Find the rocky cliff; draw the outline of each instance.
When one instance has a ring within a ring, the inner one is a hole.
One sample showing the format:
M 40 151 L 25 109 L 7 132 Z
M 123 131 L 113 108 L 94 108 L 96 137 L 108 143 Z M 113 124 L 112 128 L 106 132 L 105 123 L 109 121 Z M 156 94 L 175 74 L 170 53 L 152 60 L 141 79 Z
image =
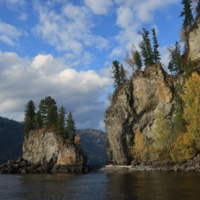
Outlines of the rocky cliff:
M 156 114 L 160 108 L 164 110 L 166 117 L 172 115 L 172 106 L 173 94 L 175 86 L 175 77 L 169 75 L 164 71 L 160 65 L 155 65 L 147 68 L 143 71 L 137 73 L 133 75 L 132 79 L 122 86 L 116 96 L 111 106 L 107 109 L 105 122 L 106 126 L 107 138 L 107 160 L 108 164 L 114 164 L 123 165 L 130 164 L 132 159 L 132 153 L 131 148 L 133 144 L 134 135 L 136 130 L 140 130 L 148 139 L 149 144 L 153 141 L 155 124 Z
M 59 171 L 63 172 L 78 171 L 83 171 L 85 168 L 85 160 L 81 149 L 74 144 L 69 141 L 65 140 L 65 141 L 58 135 L 51 131 L 46 131 L 43 129 L 38 130 L 34 130 L 30 131 L 29 135 L 25 137 L 25 140 L 23 144 L 23 150 L 22 157 L 16 161 L 10 161 L 7 163 L 0 166 L 0 172 L 5 173 L 30 172 L 38 172 Z

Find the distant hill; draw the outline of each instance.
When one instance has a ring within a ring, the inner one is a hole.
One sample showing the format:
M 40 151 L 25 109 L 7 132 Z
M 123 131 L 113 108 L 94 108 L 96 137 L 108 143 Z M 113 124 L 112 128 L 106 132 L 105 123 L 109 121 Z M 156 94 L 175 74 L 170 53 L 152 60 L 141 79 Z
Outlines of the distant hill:
M 88 159 L 87 162 L 87 164 L 91 165 L 106 164 L 106 133 L 103 132 L 99 130 L 91 129 L 79 129 L 76 134 L 81 137 L 81 146 L 83 150 L 84 153 Z
M 18 158 L 22 153 L 22 145 L 24 138 L 23 132 L 24 126 L 22 123 L 11 120 L 7 118 L 0 117 L 0 164 L 7 162 L 9 160 L 13 160 Z
M 0 117 L 0 164 L 7 162 L 9 160 L 14 160 L 18 158 L 22 153 L 22 145 L 24 140 L 24 136 L 23 131 L 24 131 L 24 127 L 23 123 L 18 122 L 7 118 Z M 77 133 L 81 138 L 81 146 L 84 152 L 84 153 L 88 159 L 87 164 L 91 165 L 92 164 L 105 164 L 106 162 L 106 147 L 105 143 L 106 137 L 106 133 L 103 132 L 98 130 L 92 129 L 80 129 L 76 131 L 78 132 Z

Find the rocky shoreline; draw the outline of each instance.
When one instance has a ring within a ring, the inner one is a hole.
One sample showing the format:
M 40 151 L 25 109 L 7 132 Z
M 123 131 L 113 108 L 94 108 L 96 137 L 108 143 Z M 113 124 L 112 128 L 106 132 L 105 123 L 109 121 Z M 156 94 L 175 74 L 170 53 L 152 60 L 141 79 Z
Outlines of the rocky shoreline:
M 68 165 L 55 164 L 53 161 L 43 165 L 37 165 L 33 164 L 26 160 L 20 157 L 19 159 L 15 161 L 11 161 L 11 160 L 4 164 L 0 165 L 0 174 L 10 174 L 29 173 L 43 173 L 58 172 L 62 172 L 66 173 L 71 172 L 83 172 L 87 171 L 87 167 L 88 166 L 84 165 L 68 164 Z
M 135 161 L 137 160 L 132 161 L 130 170 L 135 171 L 149 171 L 153 170 L 158 171 L 188 171 L 192 172 L 193 171 L 200 172 L 200 154 L 194 158 L 190 160 L 183 162 L 179 163 L 175 163 L 171 161 L 167 161 L 163 162 L 159 161 L 147 162 L 140 162 L 142 163 Z

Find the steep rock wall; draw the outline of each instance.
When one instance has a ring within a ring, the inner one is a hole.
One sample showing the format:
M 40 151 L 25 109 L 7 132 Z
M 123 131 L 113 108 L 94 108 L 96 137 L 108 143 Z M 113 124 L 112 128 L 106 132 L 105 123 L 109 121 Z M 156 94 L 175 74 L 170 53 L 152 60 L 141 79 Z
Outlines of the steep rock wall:
M 190 31 L 189 36 L 189 51 L 190 49 L 189 54 L 189 58 L 191 58 L 191 60 L 196 60 L 200 59 L 200 17 L 194 25 L 193 24 L 193 29 L 194 30 Z
M 71 166 L 75 167 L 77 171 L 81 171 L 85 161 L 82 153 L 80 149 L 76 148 L 74 144 L 69 143 L 64 143 L 61 137 L 56 135 L 54 132 L 49 132 L 42 129 L 38 130 L 32 130 L 26 138 L 25 136 L 25 140 L 23 144 L 23 151 L 22 158 L 27 161 L 35 165 L 41 165 L 43 166 L 51 164 L 52 168 L 52 170 L 59 171 L 61 165 L 62 166 L 66 166 L 66 170 L 67 169 Z
M 107 136 L 107 160 L 108 164 L 114 164 L 123 165 L 130 164 L 131 160 L 133 159 L 132 156 L 131 148 L 133 144 L 134 134 L 136 130 L 139 130 L 149 138 L 149 142 L 153 141 L 156 115 L 159 109 L 162 108 L 167 116 L 172 116 L 172 103 L 174 87 L 174 79 L 165 72 L 160 65 L 156 65 L 151 67 L 147 67 L 144 72 L 140 72 L 134 75 L 134 77 L 123 86 L 118 93 L 111 105 L 106 112 L 106 118 L 105 120 Z

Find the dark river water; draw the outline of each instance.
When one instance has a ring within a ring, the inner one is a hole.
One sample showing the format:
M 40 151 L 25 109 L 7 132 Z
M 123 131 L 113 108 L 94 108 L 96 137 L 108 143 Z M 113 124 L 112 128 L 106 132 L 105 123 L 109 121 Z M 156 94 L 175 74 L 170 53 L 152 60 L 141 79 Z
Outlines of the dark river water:
M 200 173 L 186 172 L 126 172 L 115 171 L 111 172 L 93 172 L 85 174 L 78 173 L 64 174 L 36 174 L 14 175 L 0 175 L 0 199 L 3 200 L 58 200 L 66 199 L 73 200 L 128 200 L 133 200 L 137 199 L 142 200 L 177 200 L 181 199 L 188 200 L 200 200 Z

